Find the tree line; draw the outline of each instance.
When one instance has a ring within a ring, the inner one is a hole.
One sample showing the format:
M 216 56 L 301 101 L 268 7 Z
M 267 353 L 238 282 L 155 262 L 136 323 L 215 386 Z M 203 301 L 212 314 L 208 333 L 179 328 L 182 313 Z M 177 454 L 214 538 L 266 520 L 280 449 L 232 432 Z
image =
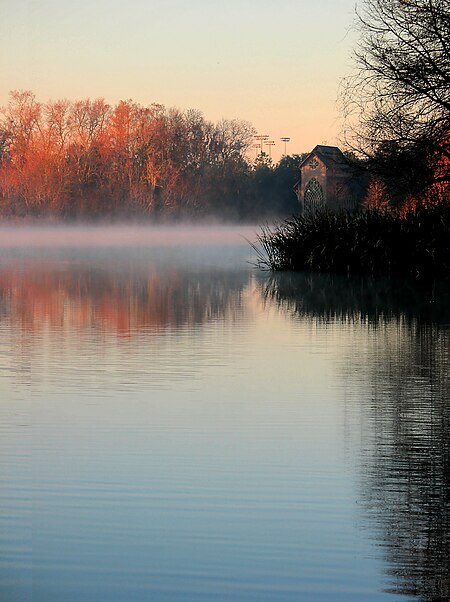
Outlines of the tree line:
M 189 217 L 215 214 L 224 218 L 245 219 L 293 212 L 296 208 L 296 198 L 293 189 L 297 176 L 298 157 L 285 157 L 275 167 L 264 153 L 254 165 L 247 158 L 247 151 L 254 140 L 255 130 L 249 122 L 238 119 L 223 119 L 217 123 L 210 122 L 197 110 L 183 111 L 158 104 L 143 106 L 131 100 L 121 101 L 113 107 L 103 99 L 70 101 L 62 100 L 39 102 L 31 91 L 11 91 L 8 106 L 2 108 L 0 116 L 0 213 L 4 216 L 54 216 L 60 218 L 95 218 L 109 216 Z
M 304 155 L 285 156 L 275 166 L 264 152 L 252 163 L 247 154 L 257 132 L 249 122 L 238 119 L 223 119 L 217 123 L 210 122 L 197 110 L 181 110 L 157 104 L 146 106 L 127 100 L 112 106 L 103 99 L 39 102 L 31 91 L 12 91 L 7 106 L 0 110 L 0 216 L 54 216 L 60 218 L 95 218 L 107 216 L 191 217 L 214 215 L 229 219 L 261 219 L 297 213 L 298 205 L 293 189 L 299 177 L 298 167 Z M 360 36 L 354 53 L 355 69 L 343 86 L 343 110 L 349 117 L 345 134 L 346 150 L 356 154 L 362 167 L 371 177 L 366 204 L 372 207 L 413 204 L 419 201 L 441 202 L 450 198 L 450 0 L 360 0 L 356 21 Z

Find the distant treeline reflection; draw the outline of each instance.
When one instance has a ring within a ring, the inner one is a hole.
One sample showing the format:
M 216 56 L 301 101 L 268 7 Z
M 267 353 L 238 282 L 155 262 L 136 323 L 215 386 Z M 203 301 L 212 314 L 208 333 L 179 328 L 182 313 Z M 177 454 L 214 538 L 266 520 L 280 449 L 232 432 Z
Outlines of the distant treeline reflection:
M 169 266 L 132 269 L 128 266 L 103 266 L 73 265 L 65 266 L 58 263 L 43 268 L 17 265 L 0 271 L 0 321 L 10 320 L 14 326 L 27 331 L 33 331 L 49 327 L 53 330 L 61 330 L 65 328 L 90 329 L 126 336 L 139 332 L 199 325 L 212 320 L 239 315 L 242 303 L 241 294 L 248 281 L 248 273 L 221 271 L 205 273 L 201 271 L 180 271 Z
M 320 320 L 331 320 L 335 319 L 367 321 L 371 323 L 401 319 L 410 321 L 450 323 L 450 291 L 447 283 L 443 282 L 426 283 L 402 279 L 336 275 L 332 274 L 300 273 L 283 273 L 272 274 L 268 280 L 261 277 L 260 281 L 261 291 L 264 299 L 273 301 L 283 308 L 300 316 L 316 318 Z

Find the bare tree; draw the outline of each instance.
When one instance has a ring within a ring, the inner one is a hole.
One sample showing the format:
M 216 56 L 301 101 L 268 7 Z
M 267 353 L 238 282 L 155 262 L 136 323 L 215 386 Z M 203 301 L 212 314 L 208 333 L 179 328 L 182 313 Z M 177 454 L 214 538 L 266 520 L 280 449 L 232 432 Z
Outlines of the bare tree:
M 222 161 L 226 161 L 231 158 L 244 157 L 254 140 L 254 136 L 256 131 L 252 124 L 247 121 L 239 119 L 223 119 L 216 125 L 216 131 L 217 151 Z
M 29 91 L 11 91 L 9 97 L 9 101 L 7 107 L 1 110 L 3 129 L 5 133 L 5 137 L 9 139 L 11 152 L 11 156 L 23 154 L 32 142 L 34 137 L 40 128 L 40 123 L 42 112 L 42 107 L 41 103 L 37 102 L 34 94 Z
M 392 165 L 392 171 L 423 188 L 435 182 L 450 183 L 450 0 L 363 0 L 357 10 L 357 24 L 361 38 L 354 54 L 357 71 L 344 82 L 344 106 L 347 113 L 357 125 L 347 138 L 356 149 L 373 159 L 385 171 Z

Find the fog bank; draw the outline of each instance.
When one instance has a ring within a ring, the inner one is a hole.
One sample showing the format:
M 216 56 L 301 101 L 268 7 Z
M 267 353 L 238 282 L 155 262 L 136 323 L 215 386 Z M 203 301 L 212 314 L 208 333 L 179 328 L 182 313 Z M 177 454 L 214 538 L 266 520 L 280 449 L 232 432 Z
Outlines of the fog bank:
M 259 227 L 246 225 L 233 226 L 227 225 L 220 226 L 216 225 L 162 225 L 158 226 L 138 225 L 116 225 L 98 226 L 88 225 L 66 226 L 47 226 L 0 226 L 0 248 L 71 247 L 83 246 L 88 247 L 126 247 L 179 246 L 183 245 L 204 246 L 225 246 L 248 245 L 248 241 L 255 241 Z

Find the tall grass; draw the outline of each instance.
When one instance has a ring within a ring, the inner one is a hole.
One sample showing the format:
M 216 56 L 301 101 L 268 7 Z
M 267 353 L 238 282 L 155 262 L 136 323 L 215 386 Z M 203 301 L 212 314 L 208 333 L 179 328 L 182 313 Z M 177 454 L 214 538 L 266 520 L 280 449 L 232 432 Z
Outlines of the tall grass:
M 450 203 L 444 203 L 436 206 L 421 207 L 403 214 L 375 209 L 353 213 L 325 211 L 291 217 L 275 227 L 264 226 L 258 236 L 259 250 L 257 263 L 262 269 L 348 273 L 385 274 L 400 274 L 404 275 L 450 277 Z

